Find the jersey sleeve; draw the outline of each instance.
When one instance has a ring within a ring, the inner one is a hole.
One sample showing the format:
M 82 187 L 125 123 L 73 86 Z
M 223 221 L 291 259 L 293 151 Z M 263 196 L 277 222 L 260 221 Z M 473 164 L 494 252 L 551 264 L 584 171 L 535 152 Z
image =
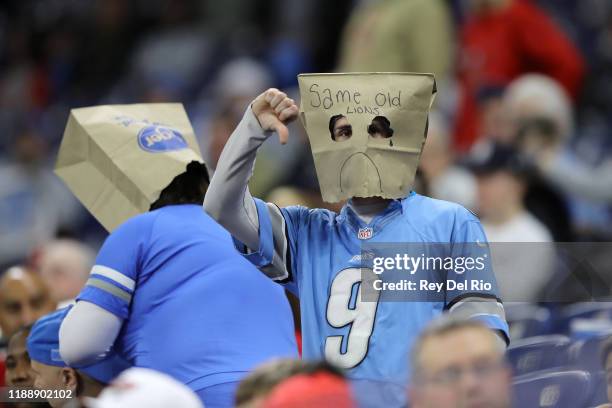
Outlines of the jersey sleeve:
M 286 275 L 284 279 L 281 283 L 284 283 L 288 289 L 298 296 L 299 296 L 297 285 L 299 274 L 300 273 L 297 261 L 299 254 L 299 233 L 300 227 L 309 213 L 308 208 L 301 206 L 284 207 L 280 210 L 285 223 L 286 254 L 284 263 L 286 267 Z
M 448 272 L 447 279 L 464 283 L 463 287 L 458 285 L 452 290 L 447 290 L 445 308 L 449 313 L 466 318 L 479 320 L 492 329 L 499 331 L 506 341 L 509 342 L 509 330 L 502 301 L 500 297 L 492 266 L 490 251 L 484 231 L 478 219 L 470 212 L 462 208 L 456 220 L 451 239 L 451 256 L 455 261 L 454 270 Z
M 86 301 L 97 305 L 122 319 L 127 318 L 130 303 L 136 286 L 143 242 L 148 233 L 144 227 L 142 218 L 133 218 L 119 227 L 108 236 L 98 254 L 86 285 L 78 296 L 77 301 Z
M 258 251 L 252 251 L 235 239 L 236 246 L 245 257 L 271 279 L 283 285 L 298 297 L 295 262 L 294 261 L 297 255 L 297 236 L 301 217 L 309 210 L 305 207 L 295 206 L 281 208 L 271 203 L 267 203 L 253 197 L 257 211 L 257 218 L 259 222 L 259 246 Z

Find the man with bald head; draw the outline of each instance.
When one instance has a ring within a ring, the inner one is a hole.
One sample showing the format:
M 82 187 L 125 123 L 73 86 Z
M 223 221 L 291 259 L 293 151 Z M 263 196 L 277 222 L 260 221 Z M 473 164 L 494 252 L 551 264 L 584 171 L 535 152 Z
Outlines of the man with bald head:
M 49 313 L 57 308 L 55 302 L 51 299 L 49 291 L 44 282 L 39 275 L 22 266 L 14 266 L 5 271 L 0 280 L 0 328 L 2 332 L 2 338 L 7 339 L 22 327 L 31 324 L 44 315 Z

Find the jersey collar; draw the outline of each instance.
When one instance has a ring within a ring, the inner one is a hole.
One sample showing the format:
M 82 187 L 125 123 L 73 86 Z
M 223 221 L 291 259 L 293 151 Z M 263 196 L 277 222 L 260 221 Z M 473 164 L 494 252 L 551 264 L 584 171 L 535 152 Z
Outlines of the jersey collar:
M 406 198 L 392 200 L 384 210 L 373 218 L 370 223 L 365 223 L 346 202 L 337 218 L 337 222 L 348 226 L 352 233 L 358 234 L 360 230 L 371 228 L 372 237 L 374 236 L 397 215 L 404 212 L 403 202 L 413 197 L 416 193 L 412 190 Z

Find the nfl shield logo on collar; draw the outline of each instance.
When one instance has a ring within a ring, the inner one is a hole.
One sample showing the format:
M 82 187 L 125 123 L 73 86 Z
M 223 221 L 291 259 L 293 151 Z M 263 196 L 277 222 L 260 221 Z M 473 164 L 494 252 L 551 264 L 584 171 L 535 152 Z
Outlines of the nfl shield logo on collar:
M 364 228 L 360 228 L 358 232 L 358 238 L 361 240 L 366 240 L 371 238 L 373 234 L 373 229 L 370 227 L 366 227 Z

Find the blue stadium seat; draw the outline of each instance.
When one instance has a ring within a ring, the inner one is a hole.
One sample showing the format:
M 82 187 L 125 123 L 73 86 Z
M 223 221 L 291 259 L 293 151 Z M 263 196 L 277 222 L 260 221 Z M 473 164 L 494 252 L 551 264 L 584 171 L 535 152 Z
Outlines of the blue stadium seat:
M 537 336 L 513 341 L 508 349 L 507 354 L 509 360 L 513 368 L 515 375 L 521 375 L 538 371 L 556 368 L 566 367 L 569 363 L 569 357 L 568 350 L 571 343 L 570 339 L 566 336 L 562 335 L 548 335 L 546 336 Z
M 608 401 L 607 396 L 607 387 L 606 374 L 604 370 L 601 353 L 602 343 L 612 336 L 612 333 L 602 333 L 588 338 L 576 341 L 571 345 L 568 351 L 570 362 L 570 366 L 574 369 L 587 371 L 591 374 L 593 391 L 590 406 L 597 406 Z
M 612 302 L 581 302 L 567 306 L 561 309 L 556 319 L 556 328 L 558 332 L 568 333 L 573 319 L 595 319 L 612 320 Z
M 589 373 L 582 371 L 564 371 L 560 372 L 547 372 L 535 373 L 519 377 L 514 380 L 513 387 L 513 407 L 520 408 L 586 408 L 590 406 L 592 390 L 591 377 Z
M 601 349 L 602 343 L 612 336 L 609 334 L 602 334 L 583 340 L 576 341 L 570 346 L 568 350 L 570 362 L 573 368 L 588 371 L 592 373 L 598 372 L 604 369 L 602 362 Z
M 591 398 L 589 402 L 589 407 L 595 407 L 608 402 L 607 391 L 607 383 L 606 374 L 604 371 L 600 371 L 596 373 L 591 373 Z
M 504 305 L 506 315 L 506 319 L 509 324 L 510 330 L 510 339 L 520 339 L 528 337 L 537 336 L 548 334 L 551 323 L 550 319 L 551 313 L 547 308 L 527 303 L 509 303 Z

